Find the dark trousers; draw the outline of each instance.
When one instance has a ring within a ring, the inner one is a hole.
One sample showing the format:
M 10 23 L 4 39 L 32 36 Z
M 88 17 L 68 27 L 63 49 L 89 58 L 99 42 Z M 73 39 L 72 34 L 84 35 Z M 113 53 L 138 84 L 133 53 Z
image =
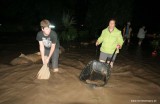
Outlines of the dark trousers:
M 50 59 L 52 63 L 53 64 L 51 64 L 53 69 L 58 68 L 58 64 L 59 54 L 59 49 L 55 49 Z M 45 49 L 45 56 L 49 56 L 50 50 L 51 49 Z

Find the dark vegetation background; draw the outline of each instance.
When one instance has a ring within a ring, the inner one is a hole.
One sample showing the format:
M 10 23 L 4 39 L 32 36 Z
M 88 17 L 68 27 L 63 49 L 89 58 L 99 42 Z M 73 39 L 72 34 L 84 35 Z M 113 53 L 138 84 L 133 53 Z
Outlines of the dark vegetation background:
M 0 42 L 10 43 L 15 41 L 20 43 L 26 41 L 32 42 L 36 40 L 35 39 L 36 33 L 40 30 L 39 23 L 42 19 L 49 19 L 56 27 L 55 29 L 59 36 L 61 41 L 85 41 L 97 38 L 101 33 L 102 29 L 106 27 L 110 18 L 115 18 L 117 21 L 117 27 L 122 30 L 127 21 L 131 21 L 134 34 L 136 36 L 139 28 L 144 24 L 147 28 L 148 34 L 152 34 L 155 33 L 159 34 L 160 26 L 160 14 L 158 5 L 158 1 L 154 0 L 150 1 L 151 0 L 1 0 L 0 3 Z

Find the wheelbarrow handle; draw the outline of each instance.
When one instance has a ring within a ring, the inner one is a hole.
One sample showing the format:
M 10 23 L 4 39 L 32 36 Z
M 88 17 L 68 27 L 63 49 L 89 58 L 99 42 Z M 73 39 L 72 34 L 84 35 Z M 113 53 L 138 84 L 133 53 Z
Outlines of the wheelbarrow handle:
M 109 63 L 109 66 L 117 50 L 117 47 L 114 51 L 114 53 L 113 53 Z

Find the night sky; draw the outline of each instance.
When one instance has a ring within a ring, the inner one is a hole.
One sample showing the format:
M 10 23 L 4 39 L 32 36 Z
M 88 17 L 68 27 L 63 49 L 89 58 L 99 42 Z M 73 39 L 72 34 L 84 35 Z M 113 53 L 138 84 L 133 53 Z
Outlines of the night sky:
M 135 2 L 134 7 L 134 11 L 133 22 L 134 20 L 136 24 L 140 23 L 140 24 L 144 25 L 143 24 L 147 26 L 148 28 L 148 30 L 159 31 L 160 33 L 160 13 L 159 9 L 160 11 L 158 4 L 159 4 L 158 1 L 154 0 L 146 0 L 144 1 L 138 0 L 136 1 Z
M 57 25 L 61 23 L 56 21 L 60 21 L 60 17 L 63 11 L 70 11 L 76 19 L 78 25 L 85 23 L 85 21 L 87 14 L 88 8 L 90 4 L 89 5 L 89 0 L 65 0 L 67 1 L 59 0 L 44 0 L 46 1 L 38 0 L 1 0 L 0 3 L 0 13 L 1 11 L 0 22 L 2 24 L 15 24 L 17 23 L 26 24 L 30 22 L 34 24 L 39 24 L 39 21 L 44 18 L 47 17 L 47 19 L 52 19 L 53 22 Z M 133 8 L 132 15 L 132 21 L 131 19 L 133 26 L 134 26 L 138 28 L 142 25 L 146 25 L 148 30 L 152 31 L 159 32 L 160 28 L 160 15 L 158 3 L 156 0 L 134 0 L 133 5 L 132 3 Z M 110 1 L 111 0 L 102 0 L 102 2 L 103 3 Z M 51 16 L 50 12 L 51 10 L 55 11 Z M 98 4 L 93 7 L 94 8 L 96 8 Z M 96 10 L 98 11 L 96 12 L 102 12 L 100 11 Z M 120 1 L 123 3 L 123 0 Z M 101 1 L 101 0 L 97 0 L 97 1 Z M 114 10 L 114 7 L 113 9 L 111 10 Z M 119 9 L 117 8 L 115 8 L 115 9 Z M 99 22 L 96 20 L 95 20 L 95 21 Z

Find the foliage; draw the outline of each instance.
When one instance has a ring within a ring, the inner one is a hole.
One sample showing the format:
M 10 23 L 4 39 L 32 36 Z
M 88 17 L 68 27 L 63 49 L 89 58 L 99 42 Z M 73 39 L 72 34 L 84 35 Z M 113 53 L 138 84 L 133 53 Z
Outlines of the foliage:
M 77 38 L 77 31 L 74 27 L 70 27 L 70 29 L 69 27 L 67 31 L 62 31 L 61 36 L 60 34 L 60 39 L 64 40 L 62 41 L 68 41 L 66 42 L 72 41 Z
M 160 40 L 153 40 L 151 44 L 152 44 L 152 47 L 156 50 L 160 44 L 160 42 L 159 44 Z
M 62 23 L 64 27 L 64 28 L 61 34 L 60 39 L 64 40 L 62 41 L 68 41 L 66 42 L 71 41 L 72 41 L 77 38 L 77 31 L 75 27 L 73 25 L 77 24 L 76 23 L 75 19 L 68 13 L 65 13 L 64 11 L 62 19 Z
M 76 22 L 74 18 L 69 15 L 71 14 L 67 13 L 64 12 L 63 15 L 62 19 L 62 23 L 66 30 L 67 29 L 71 27 L 71 26 L 76 24 Z
M 116 17 L 117 21 L 117 25 L 122 25 L 132 18 L 133 5 L 132 5 L 134 0 L 65 0 L 67 1 L 61 0 L 49 0 L 45 1 L 37 0 L 13 0 L 15 1 L 9 0 L 1 0 L 0 2 L 1 6 L 0 7 L 1 19 L 2 23 L 4 18 L 10 24 L 17 24 L 30 26 L 33 25 L 38 25 L 41 20 L 45 18 L 48 19 L 56 25 L 56 29 L 60 27 L 62 22 L 60 17 L 63 17 L 63 25 L 66 29 L 71 27 L 70 26 L 76 23 L 72 16 L 67 13 L 62 14 L 63 10 L 69 10 L 72 15 L 73 13 L 76 17 L 76 21 L 80 24 L 77 25 L 84 24 L 84 22 L 88 28 L 92 31 L 97 31 L 97 29 L 101 29 L 105 27 L 108 23 L 108 20 L 113 17 Z
M 78 38 L 82 40 L 85 40 L 89 38 L 90 36 L 89 35 L 89 31 L 87 30 L 82 30 L 78 32 L 78 36 L 80 36 Z

